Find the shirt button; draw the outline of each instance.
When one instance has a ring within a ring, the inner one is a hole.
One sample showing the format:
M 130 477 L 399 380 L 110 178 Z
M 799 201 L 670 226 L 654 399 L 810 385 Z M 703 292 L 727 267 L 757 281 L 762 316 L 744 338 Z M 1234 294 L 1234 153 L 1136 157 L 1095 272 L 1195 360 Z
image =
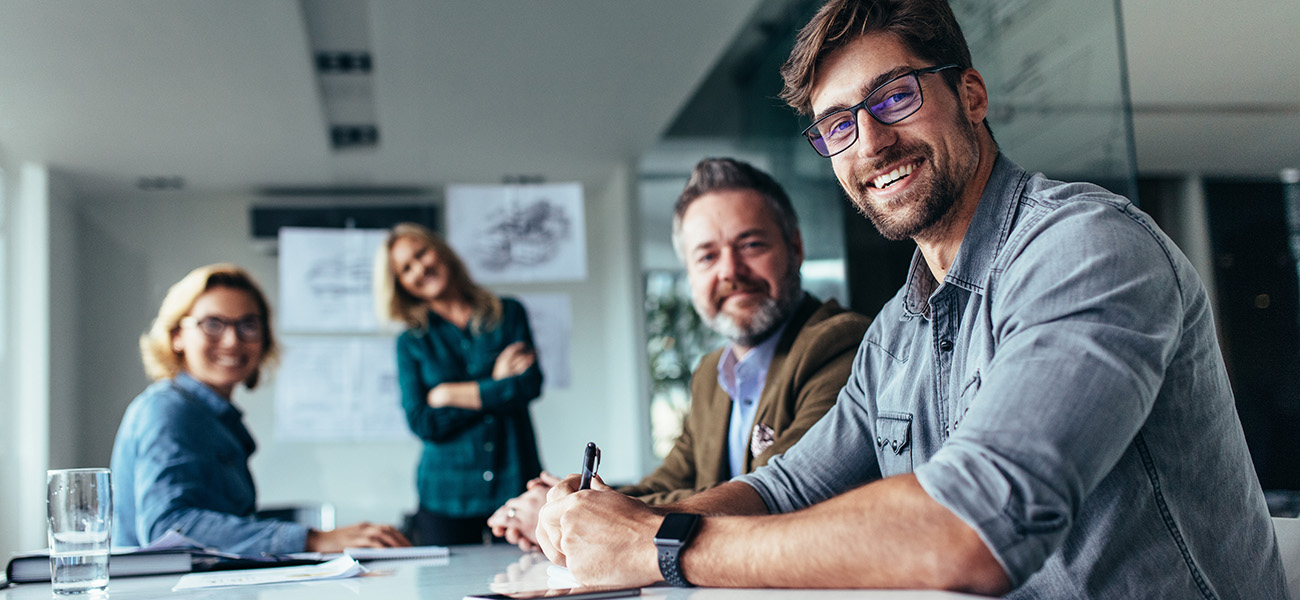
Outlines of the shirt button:
M 939 349 L 942 351 L 947 352 L 952 350 L 953 346 L 952 342 L 946 339 L 939 342 Z
M 484 471 L 483 476 L 484 481 L 491 482 L 494 478 L 494 472 L 490 471 Z
M 488 415 L 483 418 L 484 423 L 489 424 L 493 424 L 495 420 L 493 416 L 489 415 Z
M 491 442 L 486 442 L 483 446 L 484 451 L 490 452 L 494 450 L 494 444 Z

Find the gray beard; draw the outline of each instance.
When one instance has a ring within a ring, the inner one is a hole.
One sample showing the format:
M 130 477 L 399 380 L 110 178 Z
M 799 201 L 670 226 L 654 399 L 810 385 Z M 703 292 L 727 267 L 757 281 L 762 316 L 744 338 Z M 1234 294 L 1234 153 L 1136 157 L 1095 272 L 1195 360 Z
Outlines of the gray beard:
M 707 326 L 737 345 L 751 348 L 761 343 L 792 315 L 802 297 L 801 280 L 798 269 L 791 269 L 782 283 L 786 292 L 777 298 L 763 298 L 750 320 L 748 327 L 743 327 L 733 316 L 721 311 L 711 317 L 705 316 L 704 311 L 697 306 L 696 311 Z

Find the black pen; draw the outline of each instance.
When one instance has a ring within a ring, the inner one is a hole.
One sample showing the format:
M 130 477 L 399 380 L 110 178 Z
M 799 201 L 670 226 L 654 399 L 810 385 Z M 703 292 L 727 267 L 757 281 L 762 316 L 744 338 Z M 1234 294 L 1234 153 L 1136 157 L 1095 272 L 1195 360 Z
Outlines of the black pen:
M 592 477 L 596 474 L 600 460 L 600 450 L 593 442 L 589 442 L 586 446 L 584 453 L 579 490 L 583 490 L 590 489 Z

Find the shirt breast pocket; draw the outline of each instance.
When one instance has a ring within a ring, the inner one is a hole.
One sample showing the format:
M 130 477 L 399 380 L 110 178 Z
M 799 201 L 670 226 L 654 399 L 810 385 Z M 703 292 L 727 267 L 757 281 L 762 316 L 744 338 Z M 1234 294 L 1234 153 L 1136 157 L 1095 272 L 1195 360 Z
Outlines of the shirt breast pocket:
M 876 419 L 876 437 L 877 455 L 880 465 L 882 476 L 886 477 L 913 472 L 911 435 L 912 415 L 908 413 L 890 412 L 880 412 Z

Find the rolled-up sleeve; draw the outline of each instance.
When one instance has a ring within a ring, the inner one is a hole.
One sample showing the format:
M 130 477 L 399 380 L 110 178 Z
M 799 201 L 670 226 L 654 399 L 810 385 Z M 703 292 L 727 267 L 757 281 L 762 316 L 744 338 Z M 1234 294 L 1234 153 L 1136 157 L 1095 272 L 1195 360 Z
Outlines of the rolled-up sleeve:
M 1026 581 L 1061 544 L 1078 517 L 1081 506 L 1134 442 L 1153 405 L 1182 328 L 1181 284 L 1163 246 L 1154 235 L 1112 203 L 1077 202 L 1047 213 L 1042 222 L 1022 229 L 1025 237 L 1009 241 L 1005 272 L 995 277 L 983 301 L 996 353 L 981 372 L 967 412 L 948 441 L 914 473 L 927 493 L 974 528 L 1001 562 L 1016 587 Z

